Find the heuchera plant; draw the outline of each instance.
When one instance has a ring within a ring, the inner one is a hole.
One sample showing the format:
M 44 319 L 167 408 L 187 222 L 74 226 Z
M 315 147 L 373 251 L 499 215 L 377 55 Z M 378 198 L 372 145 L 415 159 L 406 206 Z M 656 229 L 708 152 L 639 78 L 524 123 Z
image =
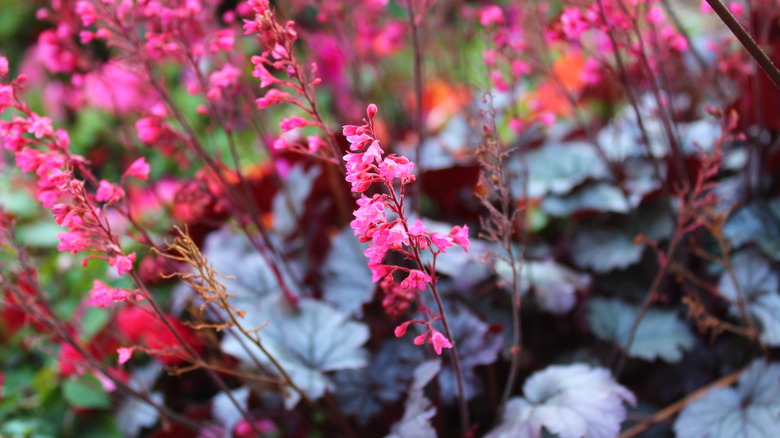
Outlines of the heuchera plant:
M 780 6 L 776 0 L 673 2 L 658 0 L 443 1 L 427 0 L 57 0 L 0 4 L 0 272 L 0 437 L 385 437 L 594 438 L 661 436 L 725 438 L 776 436 L 780 426 L 780 177 Z

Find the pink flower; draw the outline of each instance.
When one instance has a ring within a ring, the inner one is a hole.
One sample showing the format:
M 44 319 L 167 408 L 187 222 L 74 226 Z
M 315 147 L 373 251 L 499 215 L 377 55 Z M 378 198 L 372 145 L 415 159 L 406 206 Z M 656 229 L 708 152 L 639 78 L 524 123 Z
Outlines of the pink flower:
M 293 116 L 293 117 L 282 119 L 279 124 L 280 128 L 283 132 L 288 132 L 294 129 L 301 127 L 308 126 L 314 124 L 308 120 L 298 116 Z
M 496 56 L 496 50 L 490 49 L 483 51 L 483 60 L 484 64 L 491 68 L 495 68 L 496 64 L 495 58 Z
M 55 221 L 58 225 L 63 226 L 70 228 L 68 225 L 63 225 L 66 221 L 70 221 L 70 219 L 74 214 L 74 209 L 70 206 L 66 204 L 61 203 L 55 205 L 51 207 L 51 212 L 54 216 Z
M 123 302 L 128 300 L 131 296 L 130 292 L 110 287 L 95 279 L 93 282 L 93 287 L 90 292 L 90 297 L 89 304 L 95 307 L 101 307 L 108 308 L 115 302 Z
M 163 123 L 161 119 L 157 117 L 146 117 L 138 120 L 135 125 L 139 139 L 146 144 L 151 144 L 156 142 L 162 134 L 163 130 Z
M 469 229 L 467 225 L 462 226 L 464 227 L 454 226 L 450 232 L 449 235 L 454 243 L 460 245 L 464 250 L 464 251 L 468 252 L 468 247 L 470 244 L 470 240 L 468 234 Z
M 401 287 L 408 289 L 416 288 L 420 290 L 425 290 L 427 286 L 426 283 L 431 282 L 432 280 L 431 276 L 424 272 L 419 270 L 410 270 L 408 277 L 401 282 Z
M 67 150 L 70 145 L 70 137 L 67 131 L 61 129 L 57 129 L 55 134 L 57 139 L 56 146 L 57 147 L 62 150 Z
M 15 158 L 16 166 L 19 167 L 22 173 L 26 173 L 38 169 L 42 161 L 41 158 L 42 153 L 36 149 L 28 147 L 25 147 L 15 154 Z
M 364 255 L 369 258 L 369 265 L 376 265 L 380 264 L 383 260 L 388 250 L 388 248 L 381 246 L 371 245 L 364 251 Z
M 492 80 L 495 87 L 500 91 L 509 91 L 509 85 L 504 79 L 502 72 L 499 70 L 494 70 L 489 74 Z
M 28 129 L 28 132 L 34 134 L 35 138 L 39 139 L 45 136 L 52 135 L 53 133 L 53 129 L 51 125 L 51 119 L 47 117 L 40 117 L 34 113 L 31 117 L 31 123 Z
M 293 98 L 289 94 L 276 89 L 269 89 L 265 96 L 260 98 L 256 99 L 256 104 L 259 109 L 263 109 L 273 105 L 279 105 L 277 104 L 292 102 Z
M 244 26 L 243 24 L 244 31 L 244 35 L 255 33 L 257 33 L 260 29 L 261 31 L 261 26 L 257 21 L 253 20 L 244 19 Z
M 36 198 L 41 204 L 45 208 L 51 208 L 59 199 L 61 193 L 57 190 L 40 190 L 36 196 Z
M 420 219 L 416 219 L 414 224 L 409 227 L 409 233 L 413 235 L 421 235 L 427 232 L 427 229 L 423 223 Z
M 234 435 L 238 438 L 247 438 L 256 436 L 253 428 L 247 420 L 242 420 L 235 426 Z M 277 427 L 272 421 L 265 419 L 253 420 L 254 427 L 264 433 L 272 435 L 277 431 Z
M 436 330 L 432 328 L 429 341 L 434 347 L 437 354 L 441 355 L 443 348 L 452 348 L 452 344 L 443 334 Z
M 388 274 L 392 273 L 395 268 L 391 266 L 379 264 L 369 264 L 369 268 L 372 273 L 372 282 L 376 283 L 387 276 Z
M 5 109 L 13 104 L 13 88 L 9 85 L 0 85 L 0 111 L 4 111 Z M 6 148 L 11 149 L 7 145 Z
M 0 76 L 4 77 L 8 75 L 9 69 L 8 59 L 4 56 L 0 56 Z
M 352 184 L 351 192 L 361 193 L 367 190 L 371 184 L 374 180 L 373 175 L 364 170 L 368 170 L 366 166 L 363 170 L 352 173 L 348 172 L 346 179 L 346 181 Z M 363 154 L 347 154 L 350 155 L 365 155 Z
M 578 39 L 589 27 L 588 23 L 578 8 L 574 7 L 566 7 L 563 11 L 560 19 L 562 26 L 562 31 L 567 38 L 573 40 Z
M 146 161 L 144 157 L 141 157 L 134 161 L 128 168 L 123 175 L 123 178 L 132 176 L 141 180 L 147 180 L 150 172 L 150 165 Z
M 408 180 L 411 175 L 414 165 L 414 163 L 410 161 L 405 157 L 401 156 L 389 155 L 379 164 L 379 175 L 389 181 L 397 178 L 407 182 L 412 182 Z
M 742 16 L 744 12 L 744 7 L 741 2 L 737 1 L 733 1 L 728 3 L 728 8 L 733 15 L 738 18 Z
M 581 79 L 587 84 L 592 85 L 597 84 L 601 78 L 600 65 L 598 60 L 594 58 L 587 59 L 580 75 Z
M 407 321 L 399 325 L 394 329 L 394 333 L 396 337 L 400 337 L 404 336 L 410 324 L 414 323 L 416 321 Z
M 89 245 L 88 237 L 85 233 L 78 231 L 59 232 L 57 236 L 61 243 L 56 247 L 60 251 L 70 251 L 73 255 L 87 248 Z
M 511 69 L 514 77 L 519 79 L 524 75 L 531 73 L 531 68 L 530 64 L 520 60 L 514 60 L 511 65 Z
M 344 125 L 342 132 L 346 139 L 351 143 L 350 150 L 355 151 L 362 150 L 370 142 L 374 141 L 373 137 L 367 133 L 365 126 L 348 125 Z
M 79 32 L 79 40 L 81 44 L 88 44 L 93 40 L 94 36 L 93 32 L 87 30 L 83 30 Z
M 359 208 L 353 212 L 355 219 L 349 224 L 354 230 L 354 235 L 358 236 L 367 234 L 368 230 L 376 224 L 386 220 L 385 212 L 385 208 L 380 195 L 376 195 L 371 199 L 362 194 L 360 199 L 356 200 Z
M 664 13 L 660 6 L 654 4 L 649 10 L 646 16 L 647 22 L 657 25 L 663 23 L 665 18 Z
M 453 241 L 452 237 L 444 235 L 440 233 L 430 233 L 431 242 L 443 253 L 447 251 L 445 250 L 453 246 Z
M 127 347 L 121 347 L 117 349 L 118 357 L 118 362 L 119 364 L 123 364 L 127 362 L 131 357 L 135 348 L 136 347 L 125 348 Z
M 686 38 L 679 34 L 673 26 L 667 25 L 661 30 L 661 34 L 664 39 L 669 43 L 672 48 L 680 52 L 684 52 L 690 49 Z
M 318 150 L 327 145 L 320 137 L 316 136 L 308 136 L 307 141 L 308 151 L 312 153 L 316 152 Z
M 132 253 L 127 256 L 121 255 L 117 255 L 110 258 L 109 263 L 110 266 L 116 267 L 117 273 L 121 276 L 126 272 L 132 270 L 132 264 L 136 261 L 136 257 L 135 253 Z
M 289 59 L 290 57 L 286 49 L 282 45 L 277 42 L 274 47 L 271 51 L 272 56 L 276 59 L 279 60 Z
M 343 159 L 345 162 L 348 174 L 365 171 L 368 166 L 364 161 L 364 153 L 348 153 L 343 156 Z
M 273 148 L 277 150 L 285 150 L 289 148 L 288 140 L 284 137 L 280 137 L 275 140 L 273 144 Z
M 263 64 L 264 58 L 259 56 L 254 56 L 250 59 L 255 66 L 252 75 L 257 78 L 261 80 L 260 86 L 264 88 L 281 81 L 274 76 L 267 70 Z
M 212 73 L 209 78 L 209 89 L 207 92 L 207 96 L 209 100 L 216 100 L 222 97 L 223 90 L 233 85 L 235 85 L 240 77 L 241 72 L 235 67 L 230 64 L 226 64 L 222 69 Z
M 483 26 L 489 26 L 495 24 L 502 24 L 504 21 L 504 17 L 501 8 L 495 5 L 492 5 L 485 7 L 481 10 L 480 19 L 480 24 Z
M 102 202 L 114 203 L 124 198 L 125 194 L 122 188 L 111 183 L 105 180 L 101 180 L 97 192 L 96 197 L 97 201 Z
M 557 118 L 556 114 L 554 112 L 550 111 L 545 111 L 540 114 L 539 115 L 539 119 L 541 123 L 548 127 L 552 126 L 555 122 Z
M 384 241 L 380 243 L 387 246 L 391 248 L 400 248 L 404 245 L 410 246 L 409 237 L 402 223 L 400 221 L 395 223 L 395 225 L 388 230 L 384 237 L 385 237 Z
M 219 51 L 224 51 L 228 52 L 232 50 L 234 43 L 234 34 L 232 29 L 224 29 L 215 33 L 215 39 L 212 43 L 210 47 L 213 54 Z
M 83 26 L 89 26 L 97 20 L 98 16 L 95 10 L 93 5 L 88 1 L 83 0 L 77 2 L 75 8 L 75 12 L 80 18 L 82 22 Z
M 30 140 L 25 137 L 24 134 L 26 130 L 22 123 L 4 121 L 0 121 L 0 138 L 2 141 L 4 148 L 12 151 L 17 152 L 30 143 Z M 13 92 L 11 86 L 0 86 L 0 109 L 4 108 L 6 104 L 10 105 L 13 103 L 11 93 Z M 4 94 L 5 90 L 8 90 L 8 100 L 6 103 Z

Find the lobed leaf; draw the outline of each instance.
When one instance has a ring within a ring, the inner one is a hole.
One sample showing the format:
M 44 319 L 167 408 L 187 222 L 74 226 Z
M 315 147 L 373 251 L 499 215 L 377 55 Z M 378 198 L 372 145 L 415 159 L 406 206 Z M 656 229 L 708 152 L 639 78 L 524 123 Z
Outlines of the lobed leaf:
M 562 438 L 612 438 L 618 435 L 621 422 L 625 419 L 626 413 L 624 403 L 636 404 L 635 397 L 629 390 L 618 384 L 605 368 L 595 368 L 582 364 L 550 366 L 528 378 L 523 387 L 524 397 L 513 397 L 506 406 L 501 423 L 484 437 L 487 438 L 542 438 L 542 428 Z
M 430 422 L 436 411 L 430 400 L 424 396 L 423 389 L 441 370 L 441 362 L 438 358 L 421 363 L 415 370 L 413 381 L 409 389 L 409 396 L 405 405 L 404 416 L 392 426 L 390 434 L 385 438 L 437 438 L 436 432 Z
M 737 253 L 731 260 L 734 271 L 734 279 L 728 272 L 724 272 L 721 276 L 718 289 L 721 296 L 729 300 L 731 304 L 730 313 L 735 316 L 741 316 L 738 305 L 740 299 L 744 299 L 748 311 L 753 314 L 760 324 L 761 333 L 760 340 L 772 347 L 780 345 L 780 291 L 777 273 L 766 259 L 757 250 L 751 249 Z M 736 279 L 737 285 L 733 284 Z
M 762 204 L 757 202 L 748 205 L 736 211 L 729 219 L 724 229 L 724 233 L 734 246 L 741 246 L 747 243 L 752 242 L 758 245 L 764 253 L 776 261 L 780 261 L 780 197 Z
M 687 325 L 678 318 L 675 312 L 652 308 L 645 313 L 639 324 L 634 338 L 628 352 L 628 356 L 649 360 L 659 358 L 665 361 L 674 363 L 682 360 L 682 353 L 693 346 L 694 338 Z M 622 347 L 627 339 L 633 323 L 639 311 L 639 307 L 627 304 L 617 299 L 592 298 L 589 303 L 589 319 L 592 330 L 597 337 Z
M 323 396 L 326 390 L 332 389 L 332 383 L 326 373 L 332 371 L 361 368 L 367 365 L 367 353 L 362 347 L 369 337 L 369 330 L 365 324 L 348 320 L 346 315 L 324 303 L 311 299 L 301 299 L 298 304 L 298 309 L 292 309 L 281 297 L 270 296 L 261 300 L 256 307 L 257 314 L 252 317 L 256 320 L 264 321 L 269 324 L 258 332 L 259 341 L 283 367 L 297 385 L 313 399 Z M 273 370 L 271 362 L 254 344 L 245 349 L 233 336 L 226 336 L 222 342 L 222 350 L 239 358 L 245 365 L 254 366 L 253 356 Z M 291 389 L 285 399 L 286 408 L 292 409 L 301 396 Z
M 322 294 L 324 300 L 332 304 L 338 309 L 350 315 L 358 317 L 362 315 L 362 305 L 371 300 L 376 287 L 371 279 L 371 272 L 366 263 L 367 259 L 363 254 L 368 245 L 359 242 L 354 236 L 351 228 L 347 227 L 333 238 L 330 251 L 323 265 L 321 273 L 323 277 Z
M 780 365 L 758 359 L 751 363 L 738 380 L 736 388 L 731 387 L 710 389 L 703 397 L 686 406 L 681 412 L 674 424 L 674 431 L 679 438 L 775 438 L 780 430 Z

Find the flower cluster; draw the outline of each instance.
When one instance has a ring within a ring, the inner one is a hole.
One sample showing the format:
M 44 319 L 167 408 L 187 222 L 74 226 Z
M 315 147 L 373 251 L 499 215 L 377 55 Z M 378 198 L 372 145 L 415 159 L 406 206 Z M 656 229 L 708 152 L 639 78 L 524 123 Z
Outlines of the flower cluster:
M 489 71 L 489 79 L 496 89 L 503 92 L 515 92 L 524 79 L 532 75 L 543 78 L 527 94 L 526 100 L 531 117 L 512 117 L 509 126 L 517 132 L 530 123 L 553 124 L 558 117 L 571 115 L 573 108 L 569 101 L 580 98 L 601 82 L 605 75 L 615 71 L 611 65 L 617 55 L 629 67 L 637 67 L 658 75 L 665 62 L 689 50 L 689 43 L 666 16 L 659 0 L 648 0 L 639 8 L 627 8 L 622 1 L 605 0 L 566 6 L 559 10 L 540 5 L 535 9 L 526 8 L 520 4 L 488 5 L 466 10 L 469 16 L 487 29 L 492 43 L 483 54 L 483 60 Z M 552 26 L 541 28 L 536 21 L 540 16 L 551 15 Z M 544 44 L 534 43 L 542 40 Z
M 428 325 L 429 327 L 424 333 L 416 337 L 412 342 L 416 345 L 420 345 L 424 344 L 426 340 L 431 344 L 432 344 L 437 354 L 441 354 L 443 348 L 452 348 L 452 345 L 448 339 L 440 332 L 430 327 L 428 322 L 417 320 L 411 320 L 403 323 L 395 328 L 394 333 L 396 337 L 400 337 L 404 336 L 408 328 L 411 324 L 418 323 Z
M 90 297 L 89 304 L 96 307 L 103 307 L 107 308 L 116 302 L 123 302 L 132 300 L 139 301 L 143 301 L 143 295 L 136 291 L 132 291 L 114 288 L 107 285 L 98 280 L 94 280 L 92 289 L 90 292 Z
M 58 234 L 59 241 L 58 250 L 74 254 L 86 251 L 92 254 L 82 262 L 86 263 L 91 258 L 105 259 L 121 275 L 131 270 L 136 258 L 135 253 L 123 254 L 116 237 L 112 232 L 104 210 L 96 206 L 103 201 L 105 207 L 117 203 L 125 197 L 125 191 L 119 186 L 104 180 L 98 181 L 90 172 L 85 159 L 69 152 L 70 139 L 67 131 L 54 129 L 49 118 L 40 116 L 18 100 L 17 92 L 23 88 L 26 78 L 23 74 L 8 83 L 7 68 L 3 68 L 0 77 L 0 114 L 10 109 L 15 110 L 11 120 L 0 122 L 0 144 L 14 154 L 16 164 L 23 173 L 35 174 L 37 185 L 37 198 L 44 208 L 50 209 L 57 224 L 68 229 Z M 150 166 L 141 158 L 131 164 L 123 176 L 123 180 L 129 177 L 147 179 Z M 98 188 L 94 194 L 87 191 L 87 181 Z M 76 171 L 85 176 L 85 181 L 75 177 Z M 7 65 L 7 59 L 0 56 L 0 65 Z
M 337 148 L 333 140 L 333 134 L 324 123 L 317 107 L 315 96 L 315 86 L 321 83 L 322 79 L 318 75 L 318 65 L 312 62 L 308 70 L 299 62 L 294 53 L 294 44 L 298 37 L 295 22 L 290 20 L 283 24 L 277 21 L 274 10 L 270 6 L 268 0 L 253 0 L 249 2 L 255 13 L 254 20 L 244 20 L 245 34 L 256 34 L 258 38 L 267 49 L 258 56 L 252 56 L 251 61 L 254 66 L 253 76 L 260 80 L 260 88 L 266 88 L 273 85 L 286 87 L 290 92 L 270 87 L 264 96 L 255 100 L 259 110 L 284 103 L 288 103 L 300 108 L 307 117 L 294 116 L 281 120 L 279 127 L 283 134 L 273 144 L 275 150 L 287 150 L 306 155 L 324 158 L 323 152 L 330 150 L 329 160 L 337 163 Z M 304 139 L 298 135 L 298 128 L 312 126 L 323 131 L 324 136 L 310 135 Z M 268 68 L 284 73 L 282 77 L 275 76 Z
M 357 200 L 358 208 L 353 213 L 355 218 L 350 224 L 360 241 L 370 243 L 364 253 L 369 259 L 368 265 L 374 282 L 382 281 L 383 290 L 392 294 L 385 302 L 389 314 L 396 316 L 408 307 L 413 291 L 425 291 L 429 284 L 435 284 L 435 269 L 423 266 L 420 251 L 429 250 L 434 258 L 456 244 L 467 251 L 469 245 L 468 226 L 454 226 L 448 234 L 429 232 L 421 220 L 417 219 L 413 225 L 409 223 L 404 210 L 405 186 L 416 180 L 412 172 L 415 164 L 404 157 L 393 154 L 385 155 L 375 134 L 374 119 L 377 113 L 377 106 L 371 103 L 367 108 L 367 118 L 362 126 L 345 125 L 342 132 L 350 143 L 350 152 L 343 156 L 347 171 L 346 181 L 351 183 L 353 192 L 361 193 L 361 198 Z M 440 333 L 431 327 L 431 322 L 423 322 L 430 328 L 414 342 L 419 345 L 427 338 L 440 355 L 442 348 L 451 348 L 450 342 Z M 415 268 L 383 264 L 386 254 L 392 250 L 417 263 Z M 386 188 L 386 193 L 378 193 L 369 198 L 364 194 L 374 182 Z M 394 278 L 394 272 L 405 272 L 405 277 L 397 287 Z M 427 309 L 421 309 L 435 320 L 442 317 Z M 400 181 L 400 191 L 396 194 L 395 181 Z M 394 219 L 388 219 L 388 211 L 394 215 Z

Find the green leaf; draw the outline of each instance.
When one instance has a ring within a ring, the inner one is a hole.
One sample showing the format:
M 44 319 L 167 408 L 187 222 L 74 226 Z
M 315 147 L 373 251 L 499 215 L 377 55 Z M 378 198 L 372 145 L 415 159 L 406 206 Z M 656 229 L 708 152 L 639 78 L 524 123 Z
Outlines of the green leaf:
M 772 347 L 780 346 L 780 285 L 778 281 L 777 273 L 766 259 L 755 249 L 750 248 L 734 255 L 731 260 L 734 271 L 734 279 L 727 271 L 722 274 L 718 288 L 719 294 L 731 302 L 730 313 L 737 317 L 742 317 L 738 304 L 740 299 L 744 299 L 747 309 L 760 324 L 761 334 L 760 338 L 763 342 Z M 737 284 L 733 284 L 735 279 Z
M 324 300 L 333 304 L 339 310 L 358 317 L 362 315 L 362 305 L 371 300 L 376 286 L 372 282 L 371 273 L 366 263 L 366 258 L 362 252 L 368 247 L 354 236 L 351 228 L 347 227 L 340 233 L 333 238 L 330 251 L 322 268 L 323 284 L 322 296 Z
M 566 217 L 574 213 L 582 211 L 593 211 L 604 212 L 627 213 L 631 207 L 620 189 L 613 185 L 606 183 L 598 183 L 589 185 L 576 189 L 566 197 L 549 197 L 545 198 L 541 206 L 546 212 L 554 216 L 561 217 Z
M 92 374 L 85 374 L 74 380 L 65 380 L 62 387 L 63 391 L 63 396 L 69 405 L 76 408 L 95 409 L 106 409 L 111 407 L 111 402 L 109 397 L 98 380 Z
M 568 143 L 548 143 L 541 148 L 528 153 L 527 157 L 528 179 L 528 196 L 533 197 L 540 197 L 549 193 L 560 195 L 568 193 L 575 187 L 591 177 L 597 179 L 607 176 L 607 170 L 603 162 L 598 156 L 591 144 L 580 142 L 570 142 Z M 518 177 L 512 183 L 512 187 L 523 187 L 522 177 Z M 519 171 L 517 175 L 523 175 Z
M 369 337 L 369 330 L 365 324 L 349 320 L 345 314 L 320 301 L 303 298 L 298 304 L 298 309 L 292 309 L 282 297 L 273 295 L 254 302 L 254 307 L 248 310 L 244 322 L 249 328 L 269 323 L 257 333 L 263 346 L 282 366 L 297 385 L 313 399 L 321 398 L 327 390 L 332 390 L 333 385 L 326 372 L 349 369 L 359 369 L 367 365 L 367 353 L 362 347 Z M 222 342 L 223 351 L 242 360 L 246 366 L 256 366 L 252 355 L 273 369 L 266 355 L 252 344 L 247 349 L 232 336 L 226 336 Z M 288 409 L 292 409 L 301 397 L 296 391 L 290 390 L 285 403 Z
M 81 323 L 82 327 L 81 333 L 84 340 L 90 339 L 103 329 L 109 320 L 109 313 L 103 309 L 93 307 L 89 307 L 85 313 Z
M 80 418 L 75 428 L 76 434 L 79 438 L 122 438 L 123 436 L 112 414 L 108 413 L 92 414 L 91 416 Z
M 24 224 L 17 227 L 17 234 L 20 241 L 27 247 L 44 248 L 55 248 L 59 243 L 58 234 L 65 230 L 49 219 L 44 219 L 28 224 Z
M 541 308 L 552 313 L 561 315 L 569 312 L 576 303 L 576 291 L 585 289 L 590 285 L 591 279 L 589 275 L 574 271 L 565 266 L 550 260 L 544 261 L 528 261 L 520 272 L 521 284 L 524 293 L 528 290 L 529 286 L 533 288 L 535 298 Z
M 405 404 L 404 416 L 392 426 L 391 433 L 385 438 L 433 438 L 437 436 L 436 431 L 431 424 L 431 419 L 436 415 L 436 408 L 424 394 L 424 387 L 441 371 L 441 361 L 437 358 L 422 363 L 414 370 L 414 378 L 409 390 L 409 396 Z
M 641 244 L 635 244 L 634 239 L 636 233 L 632 233 L 628 228 L 602 225 L 591 225 L 587 224 L 579 227 L 572 241 L 572 247 L 571 254 L 575 264 L 581 268 L 591 269 L 598 273 L 605 273 L 617 269 L 624 269 L 640 261 L 645 245 Z
M 756 243 L 769 257 L 780 262 L 780 197 L 765 203 L 754 203 L 737 210 L 729 219 L 724 229 L 725 236 L 730 239 L 734 246 L 739 246 L 751 242 Z
M 776 363 L 771 364 L 759 359 L 753 362 L 739 378 L 736 388 L 731 387 L 710 389 L 704 396 L 685 407 L 674 424 L 674 431 L 679 438 L 776 438 L 780 429 L 780 366 Z
M 625 403 L 636 405 L 635 396 L 626 388 L 618 384 L 608 370 L 603 368 L 593 368 L 584 364 L 550 366 L 528 378 L 523 386 L 524 397 L 515 397 L 510 400 L 505 409 L 501 423 L 484 438 L 539 438 L 543 436 L 542 428 L 562 438 L 605 438 L 618 436 L 620 425 L 626 416 Z
M 78 111 L 75 126 L 69 130 L 71 137 L 71 143 L 70 152 L 79 155 L 85 155 L 89 147 L 97 143 L 101 133 L 106 130 L 106 118 L 103 112 L 100 110 L 85 107 Z
M 425 355 L 425 351 L 406 340 L 394 338 L 385 342 L 377 353 L 373 355 L 368 366 L 358 370 L 347 370 L 335 372 L 332 378 L 335 386 L 334 396 L 341 409 L 346 415 L 355 416 L 360 426 L 365 426 L 371 418 L 382 413 L 386 404 L 399 400 L 407 387 L 417 364 L 421 363 Z
M 649 360 L 653 360 L 657 358 L 673 363 L 680 361 L 682 357 L 682 352 L 693 347 L 694 339 L 688 326 L 679 319 L 675 312 L 652 308 L 645 313 L 639 324 L 628 352 L 628 356 Z M 634 321 L 638 314 L 640 307 L 627 304 L 617 299 L 592 298 L 589 303 L 589 319 L 592 330 L 597 337 L 622 347 L 626 341 Z
M 298 163 L 290 170 L 289 174 L 283 183 L 283 186 L 273 199 L 273 203 L 274 231 L 282 236 L 288 236 L 294 232 L 298 227 L 299 221 L 303 213 L 305 203 L 312 191 L 313 185 L 320 173 L 319 168 L 313 167 L 307 171 L 302 164 Z
M 21 190 L 13 185 L 12 177 L 17 175 L 15 172 L 7 172 L 0 180 L 0 204 L 8 213 L 17 218 L 22 219 L 27 219 L 35 217 L 41 210 L 39 203 L 25 190 Z

